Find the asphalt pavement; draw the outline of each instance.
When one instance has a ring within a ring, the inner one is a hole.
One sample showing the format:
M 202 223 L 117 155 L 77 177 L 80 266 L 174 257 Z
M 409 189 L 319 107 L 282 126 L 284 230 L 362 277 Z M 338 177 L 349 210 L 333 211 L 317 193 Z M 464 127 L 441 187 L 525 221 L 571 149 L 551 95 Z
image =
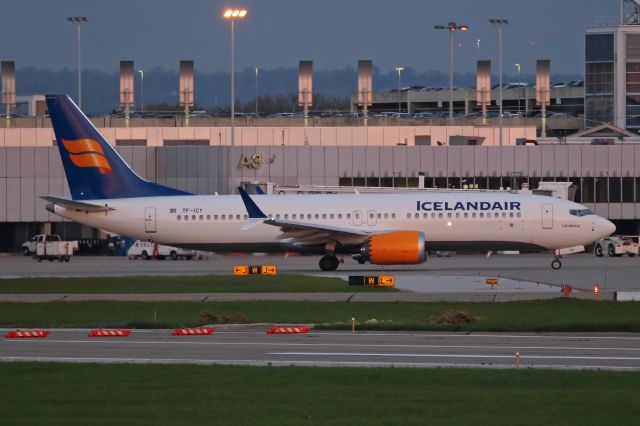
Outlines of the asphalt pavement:
M 640 370 L 640 334 L 556 334 L 488 333 L 470 334 L 458 333 L 346 332 L 312 331 L 308 334 L 270 335 L 265 334 L 268 325 L 254 325 L 251 329 L 223 328 L 208 336 L 171 336 L 171 330 L 136 330 L 128 337 L 95 338 L 87 336 L 89 330 L 53 329 L 47 338 L 35 339 L 0 339 L 0 361 L 24 361 L 101 363 L 206 364 L 348 367 L 469 367 L 516 368 L 518 352 L 520 368 Z M 6 330 L 0 330 L 4 336 Z

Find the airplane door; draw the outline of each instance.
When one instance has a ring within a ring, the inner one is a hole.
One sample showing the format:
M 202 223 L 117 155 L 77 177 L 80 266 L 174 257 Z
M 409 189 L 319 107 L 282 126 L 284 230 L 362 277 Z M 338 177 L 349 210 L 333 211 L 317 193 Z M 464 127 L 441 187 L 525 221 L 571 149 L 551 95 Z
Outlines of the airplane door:
M 156 231 L 156 211 L 155 207 L 149 207 L 145 208 L 145 232 L 150 233 L 155 233 Z
M 357 226 L 359 226 L 363 224 L 363 215 L 361 210 L 355 210 L 357 211 L 353 211 L 353 224 Z
M 552 229 L 553 227 L 553 205 L 551 204 L 546 204 L 546 203 L 542 205 L 542 228 L 545 229 Z
M 370 226 L 375 226 L 377 223 L 376 212 L 373 210 L 369 210 L 367 213 L 367 224 Z

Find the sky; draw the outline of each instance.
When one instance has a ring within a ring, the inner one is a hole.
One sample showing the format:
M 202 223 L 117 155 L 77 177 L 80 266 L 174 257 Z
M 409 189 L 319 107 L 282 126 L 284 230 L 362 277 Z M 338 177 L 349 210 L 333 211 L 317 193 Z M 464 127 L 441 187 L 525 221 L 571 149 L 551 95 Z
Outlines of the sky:
M 83 69 L 118 70 L 119 60 L 134 60 L 136 68 L 149 69 L 157 66 L 177 71 L 180 60 L 194 60 L 198 72 L 224 71 L 229 69 L 230 23 L 221 18 L 223 9 L 231 5 L 248 8 L 247 18 L 236 25 L 236 68 L 257 67 L 268 69 L 296 67 L 299 60 L 314 60 L 314 69 L 333 70 L 356 65 L 359 59 L 370 59 L 382 72 L 400 66 L 448 72 L 449 62 L 449 36 L 447 31 L 433 29 L 434 24 L 446 24 L 451 21 L 470 26 L 469 32 L 455 32 L 456 73 L 475 72 L 476 59 L 493 59 L 497 65 L 497 30 L 488 22 L 488 18 L 508 18 L 511 24 L 504 28 L 504 64 L 506 73 L 519 62 L 523 74 L 534 74 L 535 59 L 550 59 L 553 73 L 582 73 L 584 68 L 584 28 L 609 17 L 616 20 L 619 15 L 619 2 L 615 0 L 255 0 L 226 1 L 208 0 L 1 0 L 0 23 L 0 60 L 15 60 L 17 68 L 29 66 L 54 70 L 77 68 L 75 26 L 65 20 L 65 16 L 87 16 L 89 21 L 82 29 Z

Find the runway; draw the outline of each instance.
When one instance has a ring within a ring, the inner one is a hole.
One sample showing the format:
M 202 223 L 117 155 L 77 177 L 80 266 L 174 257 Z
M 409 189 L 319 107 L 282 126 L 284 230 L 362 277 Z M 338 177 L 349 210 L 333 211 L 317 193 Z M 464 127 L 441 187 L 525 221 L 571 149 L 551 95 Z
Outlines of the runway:
M 1 339 L 0 344 L 0 361 L 41 361 L 94 363 L 138 363 L 171 364 L 302 366 L 343 367 L 411 367 L 415 368 L 456 367 L 514 368 L 518 351 L 522 368 L 546 368 L 640 370 L 640 334 L 510 334 L 487 333 L 475 334 L 453 333 L 428 333 L 334 332 L 312 331 L 308 334 L 288 335 L 266 335 L 266 324 L 263 329 L 241 330 L 224 328 L 209 336 L 172 337 L 170 330 L 134 330 L 129 338 L 88 338 L 88 330 L 54 329 L 45 339 Z

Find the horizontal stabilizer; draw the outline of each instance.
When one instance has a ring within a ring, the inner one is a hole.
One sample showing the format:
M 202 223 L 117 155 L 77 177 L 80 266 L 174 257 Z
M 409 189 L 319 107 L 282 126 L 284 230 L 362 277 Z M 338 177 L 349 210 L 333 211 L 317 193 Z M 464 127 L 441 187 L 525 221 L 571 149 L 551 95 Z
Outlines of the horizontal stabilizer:
M 41 198 L 54 204 L 64 208 L 76 210 L 80 211 L 93 212 L 105 212 L 115 209 L 106 205 L 98 205 L 85 202 L 50 196 L 42 196 Z

